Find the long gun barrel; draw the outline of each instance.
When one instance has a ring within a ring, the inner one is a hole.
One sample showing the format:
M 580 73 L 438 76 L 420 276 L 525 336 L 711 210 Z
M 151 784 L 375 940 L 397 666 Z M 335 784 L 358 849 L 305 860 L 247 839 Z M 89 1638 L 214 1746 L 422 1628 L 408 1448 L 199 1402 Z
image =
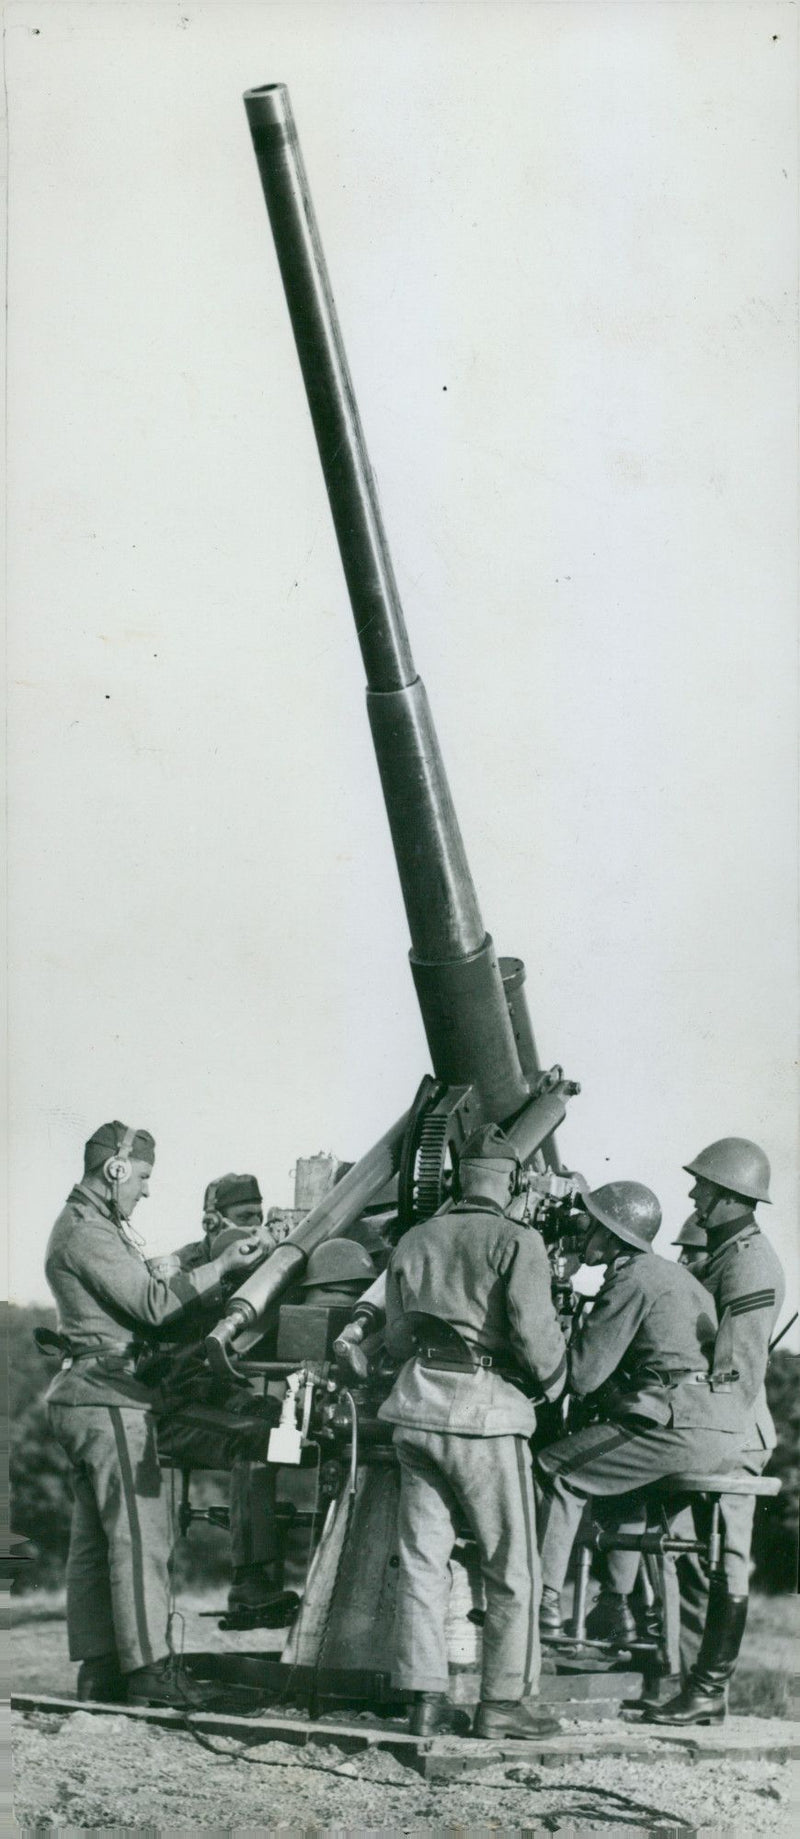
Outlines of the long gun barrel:
M 311 1250 L 326 1236 L 343 1232 L 392 1175 L 399 1176 L 401 1216 L 413 1204 L 430 1213 L 440 1203 L 447 1152 L 479 1121 L 504 1122 L 523 1160 L 540 1149 L 553 1168 L 559 1167 L 552 1134 L 565 1115 L 565 1099 L 578 1089 L 557 1070 L 543 1082 L 524 992 L 524 966 L 516 958 L 499 961 L 482 919 L 423 684 L 416 673 L 287 90 L 282 84 L 247 91 L 244 99 L 367 678 L 367 707 L 411 937 L 410 961 L 436 1079 L 425 1079 L 411 1109 L 237 1292 L 207 1343 L 211 1364 L 224 1365 L 233 1340 L 242 1349 L 255 1335 L 266 1310 L 298 1274 Z
M 434 1070 L 449 1085 L 475 1085 L 487 1117 L 500 1120 L 515 1114 L 530 1096 L 531 1082 L 522 1066 L 494 945 L 483 924 L 423 684 L 416 673 L 286 86 L 277 84 L 251 90 L 244 98 L 367 678 L 367 706 L 411 936 L 411 964 Z

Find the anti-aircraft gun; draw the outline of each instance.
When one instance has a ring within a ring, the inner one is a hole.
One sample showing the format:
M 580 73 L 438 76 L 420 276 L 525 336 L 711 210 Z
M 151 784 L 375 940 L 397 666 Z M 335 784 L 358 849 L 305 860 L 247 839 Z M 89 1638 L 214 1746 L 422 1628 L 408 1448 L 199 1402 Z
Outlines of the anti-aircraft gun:
M 344 1234 L 390 1182 L 397 1185 L 397 1232 L 437 1211 L 450 1197 L 462 1144 L 480 1123 L 500 1123 L 516 1149 L 523 1169 L 521 1207 L 543 1232 L 552 1259 L 555 1293 L 565 1304 L 577 1241 L 576 1179 L 562 1168 L 554 1136 L 578 1087 L 558 1067 L 541 1068 L 525 997 L 525 967 L 518 958 L 499 958 L 484 926 L 423 684 L 415 668 L 286 87 L 276 84 L 248 91 L 245 104 L 367 678 L 367 708 L 411 937 L 410 964 L 434 1071 L 425 1075 L 407 1113 L 366 1153 L 237 1291 L 205 1345 L 216 1372 L 256 1371 L 251 1352 L 287 1289 L 301 1277 L 308 1256 L 325 1238 Z M 315 1417 L 328 1439 L 349 1435 L 350 1465 L 346 1512 L 334 1498 L 309 1575 L 303 1614 L 283 1660 L 318 1665 L 323 1640 L 326 1671 L 373 1669 L 391 1623 L 391 1557 L 396 1478 L 386 1427 L 357 1422 L 352 1392 L 342 1386 Z M 299 1341 L 282 1346 L 284 1361 L 259 1363 L 267 1379 L 294 1361 L 303 1378 L 292 1377 L 285 1401 L 284 1435 L 275 1432 L 275 1459 L 299 1445 L 309 1421 L 310 1394 L 322 1371 Z
M 216 1364 L 260 1322 L 318 1243 L 331 1234 L 341 1234 L 391 1178 L 397 1176 L 400 1228 L 434 1212 L 446 1200 L 460 1145 L 481 1122 L 500 1122 L 538 1181 L 541 1202 L 553 1204 L 566 1190 L 554 1134 L 577 1087 L 557 1067 L 542 1071 L 526 1002 L 524 964 L 517 958 L 499 958 L 482 919 L 424 687 L 415 669 L 287 90 L 278 84 L 248 91 L 245 103 L 367 678 L 367 708 L 411 936 L 410 963 L 434 1072 L 424 1078 L 409 1110 L 355 1166 L 267 1262 L 242 1285 L 209 1342 L 209 1356 Z

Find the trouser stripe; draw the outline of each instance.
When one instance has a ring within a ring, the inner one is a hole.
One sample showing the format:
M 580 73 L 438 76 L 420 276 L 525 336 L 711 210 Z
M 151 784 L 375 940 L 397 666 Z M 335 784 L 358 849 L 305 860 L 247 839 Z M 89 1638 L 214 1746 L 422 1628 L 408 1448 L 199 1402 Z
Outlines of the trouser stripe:
M 603 1457 L 621 1444 L 632 1440 L 636 1433 L 626 1429 L 614 1427 L 603 1433 L 599 1426 L 600 1433 L 590 1441 L 587 1435 L 586 1445 L 576 1453 L 567 1446 L 562 1457 L 557 1452 L 564 1448 L 563 1444 L 556 1445 L 552 1451 L 545 1451 L 539 1458 L 539 1466 L 546 1476 L 562 1477 L 568 1486 L 569 1474 L 590 1465 L 599 1457 Z
M 535 1565 L 539 1562 L 535 1547 L 531 1511 L 531 1500 L 532 1480 L 525 1466 L 527 1449 L 523 1450 L 522 1439 L 516 1437 L 516 1453 L 522 1498 L 526 1540 L 526 1553 L 531 1592 L 523 1682 L 523 1697 L 528 1692 L 532 1684 L 532 1668 L 534 1637 L 534 1619 L 535 1611 L 534 1588 Z
M 131 1536 L 132 1576 L 134 1603 L 137 1631 L 144 1665 L 153 1662 L 154 1654 L 147 1625 L 142 1538 L 133 1473 L 120 1407 L 110 1406 L 109 1411 L 114 1434 Z

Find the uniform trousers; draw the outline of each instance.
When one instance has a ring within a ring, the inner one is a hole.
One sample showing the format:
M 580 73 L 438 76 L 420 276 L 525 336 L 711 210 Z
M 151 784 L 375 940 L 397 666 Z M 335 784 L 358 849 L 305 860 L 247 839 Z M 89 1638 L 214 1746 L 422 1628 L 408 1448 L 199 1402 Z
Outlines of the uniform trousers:
M 537 1692 L 540 1668 L 538 1613 L 540 1589 L 531 1462 L 527 1439 L 520 1435 L 479 1436 L 396 1428 L 394 1442 L 400 1464 L 399 1569 L 392 1681 L 399 1689 L 444 1693 L 449 1683 L 445 1629 L 449 1561 L 459 1530 L 465 1519 L 478 1547 L 486 1600 L 482 1661 L 482 1699 L 520 1700 Z
M 592 1425 L 540 1453 L 538 1475 L 540 1542 L 543 1586 L 561 1591 L 564 1584 L 573 1546 L 587 1499 L 603 1498 L 602 1518 L 605 1526 L 620 1530 L 642 1531 L 645 1517 L 644 1502 L 630 1497 L 666 1475 L 692 1469 L 718 1471 L 741 1466 L 741 1443 L 736 1434 L 708 1427 L 649 1426 L 638 1429 L 628 1425 L 603 1423 Z M 609 1574 L 625 1580 L 625 1594 L 631 1588 L 638 1569 L 638 1553 L 610 1554 L 610 1558 L 627 1561 Z M 624 1584 L 614 1580 L 611 1587 L 622 1590 Z
M 281 1542 L 275 1513 L 277 1470 L 262 1463 L 239 1461 L 232 1467 L 230 1477 L 230 1523 L 231 1557 L 234 1569 L 275 1563 L 281 1557 Z
M 66 1574 L 69 1657 L 77 1662 L 116 1652 L 123 1674 L 153 1663 L 166 1656 L 169 1604 L 168 1565 L 172 1540 L 169 1501 L 157 1458 L 154 1422 L 150 1411 L 114 1405 L 74 1406 L 53 1402 L 48 1408 L 50 1426 L 73 1466 L 74 1503 Z

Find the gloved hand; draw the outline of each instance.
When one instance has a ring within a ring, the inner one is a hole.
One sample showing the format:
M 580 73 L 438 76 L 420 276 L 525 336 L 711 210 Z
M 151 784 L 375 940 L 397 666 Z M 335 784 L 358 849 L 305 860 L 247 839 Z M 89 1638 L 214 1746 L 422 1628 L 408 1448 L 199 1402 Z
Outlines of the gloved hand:
M 359 1378 L 366 1378 L 368 1371 L 368 1359 L 362 1347 L 366 1333 L 366 1325 L 363 1320 L 355 1320 L 345 1325 L 340 1334 L 333 1343 L 333 1352 L 338 1362 L 346 1367 Z

